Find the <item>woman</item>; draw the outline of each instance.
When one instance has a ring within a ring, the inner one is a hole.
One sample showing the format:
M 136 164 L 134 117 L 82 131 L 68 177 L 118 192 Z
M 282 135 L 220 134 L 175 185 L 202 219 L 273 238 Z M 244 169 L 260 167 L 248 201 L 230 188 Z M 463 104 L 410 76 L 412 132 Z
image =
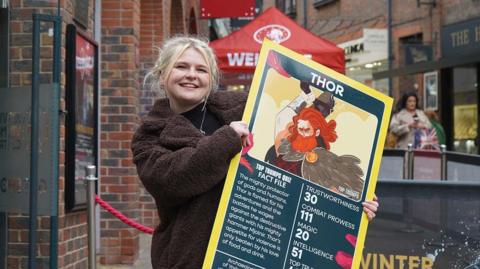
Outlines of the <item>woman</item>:
M 393 134 L 397 136 L 396 147 L 402 149 L 407 149 L 409 143 L 414 144 L 415 134 L 416 129 L 431 129 L 431 124 L 428 119 L 424 112 L 418 108 L 418 98 L 415 92 L 408 92 L 403 95 L 398 105 L 397 113 L 392 117 L 390 124 L 390 130 Z
M 225 178 L 231 158 L 241 151 L 242 146 L 250 146 L 249 131 L 246 123 L 240 121 L 247 97 L 245 93 L 219 91 L 215 92 L 218 82 L 218 68 L 213 51 L 204 41 L 189 37 L 175 37 L 165 43 L 153 69 L 150 74 L 158 83 L 159 88 L 164 90 L 167 98 L 157 100 L 135 135 L 132 142 L 133 159 L 140 178 L 148 192 L 154 197 L 161 223 L 153 235 L 151 254 L 153 268 L 201 268 L 218 206 Z M 364 203 L 364 210 L 370 219 L 374 218 L 378 205 L 375 200 Z
M 433 128 L 435 129 L 437 138 L 438 138 L 438 144 L 441 145 L 445 145 L 446 143 L 446 136 L 445 131 L 441 123 L 437 114 L 434 110 L 426 110 L 425 113 L 429 120 Z

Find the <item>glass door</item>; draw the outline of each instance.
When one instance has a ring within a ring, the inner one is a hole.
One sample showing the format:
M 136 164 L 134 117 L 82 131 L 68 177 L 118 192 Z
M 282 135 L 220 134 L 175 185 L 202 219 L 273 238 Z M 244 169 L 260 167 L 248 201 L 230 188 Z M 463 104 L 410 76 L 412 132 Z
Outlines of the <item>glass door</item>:
M 476 64 L 472 64 L 453 68 L 453 94 L 452 98 L 453 108 L 453 150 L 455 151 L 473 154 L 478 154 L 478 140 L 477 142 L 478 128 L 478 73 Z

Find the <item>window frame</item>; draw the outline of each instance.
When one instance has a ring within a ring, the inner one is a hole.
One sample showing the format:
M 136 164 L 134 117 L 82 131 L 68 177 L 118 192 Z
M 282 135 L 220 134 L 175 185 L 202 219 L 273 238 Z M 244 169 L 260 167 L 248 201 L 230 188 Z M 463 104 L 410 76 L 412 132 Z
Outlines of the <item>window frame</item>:
M 5 8 L 0 8 L 0 87 L 9 87 L 9 62 L 10 58 L 9 47 L 10 41 L 9 43 L 10 37 L 10 10 L 8 6 Z M 6 38 L 4 40 L 2 37 L 3 34 Z M 3 16 L 4 14 L 5 12 L 6 16 Z
M 318 9 L 319 8 L 320 8 L 326 5 L 337 1 L 338 0 L 313 0 L 313 6 Z
M 297 12 L 297 5 L 296 0 L 285 0 L 284 3 L 284 8 L 285 14 L 286 14 L 292 17 L 295 17 Z

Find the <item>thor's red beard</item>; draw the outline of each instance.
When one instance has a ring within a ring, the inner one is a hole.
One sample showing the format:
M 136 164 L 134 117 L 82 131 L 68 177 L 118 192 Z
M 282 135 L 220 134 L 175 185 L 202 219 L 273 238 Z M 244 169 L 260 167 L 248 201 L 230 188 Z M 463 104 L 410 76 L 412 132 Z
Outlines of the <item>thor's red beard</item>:
M 310 151 L 317 147 L 317 140 L 315 136 L 314 135 L 306 137 L 304 137 L 301 135 L 296 135 L 296 137 L 292 137 L 291 142 L 292 149 L 296 150 L 297 151 L 305 153 Z

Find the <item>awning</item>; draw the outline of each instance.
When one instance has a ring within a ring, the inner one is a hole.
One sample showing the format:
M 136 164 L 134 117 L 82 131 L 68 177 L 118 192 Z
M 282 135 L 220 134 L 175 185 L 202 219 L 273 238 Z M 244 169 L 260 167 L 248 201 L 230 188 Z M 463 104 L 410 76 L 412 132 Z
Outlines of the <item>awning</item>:
M 377 80 L 380 79 L 389 78 L 408 75 L 429 72 L 429 71 L 438 70 L 451 67 L 464 65 L 472 63 L 476 63 L 480 62 L 480 54 L 476 54 L 474 55 L 466 55 L 460 56 L 453 58 L 443 58 L 433 61 L 427 61 L 401 67 L 395 69 L 378 72 L 373 74 L 373 79 Z
M 310 57 L 315 61 L 344 74 L 345 69 L 344 50 L 338 47 L 333 43 L 327 40 L 321 38 L 301 27 L 295 22 L 274 7 L 271 7 L 245 26 L 225 37 L 211 42 L 210 45 L 215 51 L 219 61 L 220 68 L 223 72 L 246 73 L 253 73 L 257 62 L 262 40 L 266 37 L 292 50 Z

